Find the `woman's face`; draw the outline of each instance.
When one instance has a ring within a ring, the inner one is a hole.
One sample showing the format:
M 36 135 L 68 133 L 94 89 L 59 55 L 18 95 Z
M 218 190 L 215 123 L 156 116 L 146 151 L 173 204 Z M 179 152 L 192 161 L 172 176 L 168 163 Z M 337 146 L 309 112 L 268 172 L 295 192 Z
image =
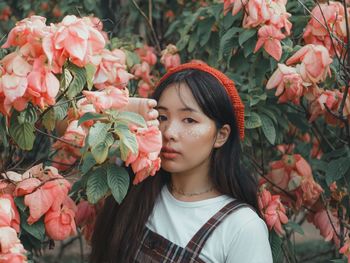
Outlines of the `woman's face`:
M 161 153 L 162 168 L 171 173 L 181 173 L 191 171 L 205 167 L 209 168 L 210 156 L 215 142 L 217 130 L 214 121 L 210 119 L 203 113 L 192 94 L 186 83 L 174 83 L 167 87 L 163 92 L 158 102 L 157 108 L 159 112 L 160 129 L 163 137 L 163 147 Z

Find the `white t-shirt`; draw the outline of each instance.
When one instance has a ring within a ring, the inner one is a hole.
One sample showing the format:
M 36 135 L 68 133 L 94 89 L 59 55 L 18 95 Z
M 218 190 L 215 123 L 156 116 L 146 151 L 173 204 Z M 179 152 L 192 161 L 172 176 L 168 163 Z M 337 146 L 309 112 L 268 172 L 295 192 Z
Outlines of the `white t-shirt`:
M 206 242 L 199 257 L 206 262 L 217 263 L 273 263 L 271 251 L 268 239 L 268 231 L 265 222 L 251 209 L 247 207 L 242 207 L 232 213 L 225 218 L 213 232 Z M 198 230 L 217 212 L 228 203 L 233 200 L 231 197 L 224 195 L 209 199 L 200 201 L 190 202 L 179 201 L 171 194 L 166 186 L 164 186 L 156 202 L 152 213 L 146 225 L 149 229 L 181 247 L 185 247 Z

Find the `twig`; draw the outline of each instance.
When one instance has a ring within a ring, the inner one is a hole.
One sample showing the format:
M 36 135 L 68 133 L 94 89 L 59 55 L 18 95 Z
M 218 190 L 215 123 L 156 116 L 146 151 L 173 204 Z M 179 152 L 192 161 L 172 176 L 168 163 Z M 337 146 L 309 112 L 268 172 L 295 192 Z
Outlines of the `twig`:
M 157 36 L 155 32 L 152 24 L 150 20 L 135 1 L 136 0 L 132 0 L 132 2 L 135 7 L 140 13 L 144 18 L 146 20 L 147 24 L 150 29 L 156 45 L 157 51 L 159 53 L 161 53 L 161 49 L 159 41 Z
M 56 140 L 60 141 L 64 143 L 72 146 L 77 148 L 81 148 L 82 147 L 75 144 L 64 140 L 58 137 L 47 133 L 35 127 L 35 130 L 40 133 L 52 138 Z

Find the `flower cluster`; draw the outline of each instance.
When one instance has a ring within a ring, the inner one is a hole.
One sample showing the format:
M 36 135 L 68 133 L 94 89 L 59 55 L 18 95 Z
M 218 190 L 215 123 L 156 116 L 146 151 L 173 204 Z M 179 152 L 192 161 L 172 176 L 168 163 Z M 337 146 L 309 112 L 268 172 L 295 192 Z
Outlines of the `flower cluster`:
M 232 7 L 232 15 L 236 15 L 242 8 L 244 12 L 243 28 L 249 29 L 250 28 L 258 28 L 258 41 L 253 52 L 257 52 L 262 47 L 264 47 L 265 51 L 279 62 L 282 54 L 281 40 L 290 35 L 292 24 L 288 19 L 291 15 L 286 10 L 287 0 L 274 0 L 270 1 L 262 0 L 224 0 L 224 9 L 226 14 Z
M 135 52 L 138 56 L 140 60 L 140 63 L 133 66 L 132 71 L 135 77 L 135 78 L 139 80 L 138 85 L 138 94 L 142 97 L 148 97 L 153 90 L 155 83 L 157 79 L 152 73 L 152 68 L 157 62 L 157 57 L 154 48 L 149 46 L 145 44 L 140 48 L 136 48 Z
M 32 16 L 21 21 L 10 31 L 8 38 L 2 48 L 17 47 L 16 51 L 9 54 L 0 61 L 0 111 L 5 115 L 9 115 L 12 107 L 19 111 L 25 109 L 28 102 L 43 108 L 55 104 L 55 98 L 59 91 L 59 81 L 55 74 L 62 73 L 63 66 L 68 61 L 80 67 L 84 67 L 89 64 L 97 68 L 93 78 L 95 87 L 102 89 L 124 88 L 133 76 L 126 71 L 124 51 L 118 50 L 109 51 L 105 49 L 106 35 L 102 30 L 100 21 L 93 17 L 85 17 L 81 18 L 71 15 L 64 18 L 60 23 L 47 26 L 45 17 Z
M 320 3 L 314 7 L 311 13 L 311 18 L 306 27 L 303 36 L 305 43 L 309 44 L 313 44 L 322 45 L 327 48 L 329 52 L 332 57 L 337 53 L 338 55 L 344 50 L 344 46 L 342 46 L 342 43 L 346 43 L 346 20 L 344 7 L 342 3 L 333 1 L 327 1 L 327 3 Z M 329 31 L 333 36 L 332 38 L 329 33 Z

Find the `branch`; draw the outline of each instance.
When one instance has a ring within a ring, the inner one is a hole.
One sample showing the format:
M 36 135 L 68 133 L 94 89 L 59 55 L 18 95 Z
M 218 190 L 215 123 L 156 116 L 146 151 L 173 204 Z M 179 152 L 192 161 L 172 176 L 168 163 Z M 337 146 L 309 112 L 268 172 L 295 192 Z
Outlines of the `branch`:
M 135 7 L 140 13 L 144 18 L 146 20 L 147 24 L 150 29 L 156 45 L 157 50 L 159 54 L 161 53 L 161 49 L 160 44 L 158 40 L 158 38 L 153 27 L 151 18 L 148 18 L 144 12 L 143 12 L 139 6 L 135 1 L 136 0 L 132 0 L 132 2 Z

